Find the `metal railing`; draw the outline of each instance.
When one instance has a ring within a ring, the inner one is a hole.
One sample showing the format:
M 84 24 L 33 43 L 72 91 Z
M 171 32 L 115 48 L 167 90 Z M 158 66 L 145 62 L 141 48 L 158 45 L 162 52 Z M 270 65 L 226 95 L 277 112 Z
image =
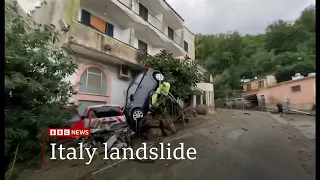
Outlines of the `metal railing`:
M 152 14 L 149 12 L 148 13 L 148 23 L 155 27 L 156 29 L 162 32 L 161 30 L 162 28 L 162 21 L 161 21 Z
M 163 22 L 161 21 L 152 14 L 149 11 L 148 14 L 148 18 L 147 22 L 152 26 L 162 33 L 162 34 L 166 36 L 170 39 L 171 39 L 168 35 L 163 32 L 163 27 L 162 29 Z M 177 35 L 174 32 L 174 38 L 172 40 L 174 43 L 183 48 L 183 45 L 182 38 Z M 128 0 L 118 0 L 118 2 L 119 2 L 137 15 L 141 18 L 143 19 L 137 12 L 133 11 L 128 2 L 126 1 Z
M 178 45 L 183 48 L 182 42 L 182 38 L 178 36 L 178 35 L 174 33 L 173 36 L 173 41 Z

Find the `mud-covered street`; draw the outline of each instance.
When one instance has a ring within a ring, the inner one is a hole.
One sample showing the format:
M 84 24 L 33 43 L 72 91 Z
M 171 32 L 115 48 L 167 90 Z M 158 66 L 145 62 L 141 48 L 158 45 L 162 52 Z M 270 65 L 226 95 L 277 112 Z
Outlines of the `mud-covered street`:
M 224 180 L 254 180 L 258 179 L 263 180 L 308 180 L 315 179 L 315 116 L 285 115 L 283 119 L 277 115 L 266 112 L 234 110 L 218 109 L 214 115 L 198 116 L 182 130 L 178 131 L 176 134 L 163 139 L 164 144 L 170 142 L 172 148 L 183 142 L 186 147 L 194 147 L 197 151 L 196 160 L 157 160 L 153 163 L 142 163 L 134 161 L 126 161 L 92 176 L 88 174 L 85 177 L 93 180 L 104 180 L 108 179 L 117 180 L 145 180 L 149 179 L 158 180 L 192 180 L 201 179 Z M 33 173 L 29 178 L 34 178 L 68 180 L 80 178 L 80 174 L 86 174 L 83 172 L 91 170 L 90 174 L 95 171 L 91 167 L 95 166 L 96 170 L 100 169 L 107 165 L 101 164 L 98 169 L 94 164 L 99 162 L 94 162 L 88 166 L 73 166 L 65 167 L 56 173 L 44 172 Z M 61 174 L 61 171 L 70 172 Z

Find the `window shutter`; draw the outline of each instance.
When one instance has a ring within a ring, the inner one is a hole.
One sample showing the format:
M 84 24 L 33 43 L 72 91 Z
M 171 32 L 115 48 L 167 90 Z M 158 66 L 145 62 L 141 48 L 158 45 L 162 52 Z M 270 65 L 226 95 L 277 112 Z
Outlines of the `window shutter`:
M 85 25 L 90 25 L 90 13 L 82 9 L 81 14 L 81 23 Z
M 115 36 L 114 35 L 114 25 L 109 23 L 105 23 L 108 24 L 105 26 L 107 26 L 106 30 L 107 28 L 106 33 L 107 35 L 111 37 Z
M 101 32 L 104 33 L 106 32 L 106 22 L 99 18 L 91 14 L 90 19 L 90 24 L 95 28 Z

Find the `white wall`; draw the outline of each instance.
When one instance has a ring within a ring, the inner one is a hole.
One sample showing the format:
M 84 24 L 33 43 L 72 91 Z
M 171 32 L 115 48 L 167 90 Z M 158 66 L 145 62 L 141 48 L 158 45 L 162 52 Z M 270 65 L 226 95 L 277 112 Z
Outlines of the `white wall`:
M 18 4 L 24 13 L 31 15 L 32 18 L 35 22 L 45 24 L 51 24 L 55 25 L 57 29 L 61 29 L 60 28 L 58 21 L 61 19 L 65 19 L 65 13 L 64 13 L 67 4 L 65 0 L 46 0 L 46 4 L 41 2 L 45 1 L 43 0 L 34 0 L 30 1 L 26 0 L 17 0 Z
M 131 7 L 132 3 L 132 0 L 120 0 L 120 2 L 121 2 L 127 6 L 127 7 Z
M 156 18 L 162 22 L 163 22 L 163 14 L 162 14 L 155 15 Z
M 121 41 L 126 43 L 130 45 L 131 31 L 130 30 L 132 29 L 129 28 L 127 29 L 122 30 L 121 37 L 122 35 L 121 40 Z
M 132 1 L 133 4 L 132 9 L 135 13 L 139 14 L 139 2 L 138 2 L 135 0 Z
M 192 59 L 194 60 L 195 58 L 195 51 L 194 36 L 187 28 L 185 28 L 183 29 L 184 39 L 183 37 L 184 41 L 186 41 L 188 44 L 188 56 Z
M 203 91 L 209 91 L 213 92 L 213 84 L 209 83 L 197 83 L 197 87 Z
M 145 38 L 140 38 L 141 41 L 145 42 L 148 46 L 148 54 L 153 55 L 154 55 L 160 52 L 161 50 L 161 48 L 156 48 L 151 45 L 148 41 L 149 40 L 143 39 Z M 139 40 L 135 35 L 131 35 L 133 36 L 131 37 L 133 42 L 133 46 L 136 48 L 138 48 L 138 40 Z

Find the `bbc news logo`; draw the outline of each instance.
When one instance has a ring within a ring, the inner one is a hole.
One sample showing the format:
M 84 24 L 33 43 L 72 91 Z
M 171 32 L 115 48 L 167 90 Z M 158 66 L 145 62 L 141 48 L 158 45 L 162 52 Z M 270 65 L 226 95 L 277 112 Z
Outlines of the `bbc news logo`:
M 75 129 L 73 128 L 49 128 L 48 131 L 48 136 L 70 136 L 74 137 L 85 136 L 90 136 L 90 129 L 88 128 Z

